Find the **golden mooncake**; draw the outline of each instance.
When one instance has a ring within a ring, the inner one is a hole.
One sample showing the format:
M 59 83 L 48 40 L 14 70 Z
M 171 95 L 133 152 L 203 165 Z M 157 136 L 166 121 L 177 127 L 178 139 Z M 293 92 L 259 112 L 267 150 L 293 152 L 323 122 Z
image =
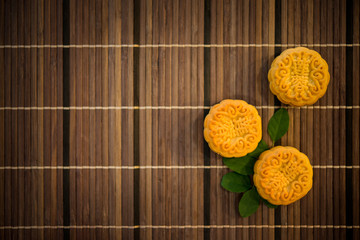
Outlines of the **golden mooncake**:
M 228 100 L 230 99 L 222 101 L 211 108 L 209 113 L 204 120 L 204 137 L 213 151 L 224 157 L 241 157 L 255 150 L 262 137 L 262 132 L 261 119 L 255 107 L 242 100 Z
M 279 100 L 284 103 L 293 106 L 297 106 L 312 105 L 325 94 L 330 79 L 330 75 L 328 69 L 328 65 L 324 59 L 315 51 L 302 47 L 298 47 L 296 48 L 288 49 L 283 52 L 279 56 L 275 58 L 268 73 L 268 78 L 270 85 L 270 89 L 274 95 L 276 95 Z
M 287 205 L 296 201 L 305 196 L 312 187 L 313 179 L 313 169 L 307 156 L 296 149 L 297 148 L 278 146 L 263 152 L 260 156 L 254 167 L 254 175 L 253 177 L 254 183 L 260 196 L 272 204 L 277 205 Z

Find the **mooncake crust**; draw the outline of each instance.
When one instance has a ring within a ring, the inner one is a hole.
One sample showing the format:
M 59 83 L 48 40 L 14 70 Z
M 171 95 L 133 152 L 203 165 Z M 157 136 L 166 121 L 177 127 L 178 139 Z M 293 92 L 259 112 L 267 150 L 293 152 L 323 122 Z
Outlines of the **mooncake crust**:
M 234 100 L 226 99 L 215 105 L 211 108 L 209 113 L 204 120 L 204 137 L 213 151 L 224 157 L 241 157 L 255 150 L 262 137 L 262 132 L 261 119 L 255 107 L 242 100 Z
M 285 50 L 279 56 L 275 58 L 268 73 L 268 78 L 270 85 L 270 89 L 274 95 L 276 95 L 279 100 L 284 103 L 293 106 L 297 106 L 312 105 L 325 94 L 330 80 L 330 75 L 328 69 L 328 65 L 321 55 L 315 51 L 302 47 L 298 47 Z
M 313 169 L 307 156 L 296 149 L 292 147 L 287 147 L 279 146 L 263 152 L 254 166 L 254 173 L 253 177 L 254 183 L 260 196 L 275 205 L 288 205 L 300 199 L 306 195 L 312 187 L 313 179 Z

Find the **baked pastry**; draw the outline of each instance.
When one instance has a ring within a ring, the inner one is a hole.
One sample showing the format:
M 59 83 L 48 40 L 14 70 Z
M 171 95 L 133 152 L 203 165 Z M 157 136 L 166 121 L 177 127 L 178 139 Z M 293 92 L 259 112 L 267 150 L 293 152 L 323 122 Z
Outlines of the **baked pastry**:
M 241 157 L 255 150 L 262 137 L 261 119 L 255 107 L 242 100 L 228 100 L 230 99 L 222 101 L 211 108 L 209 113 L 206 117 L 204 123 L 204 137 L 213 151 L 224 157 Z
M 298 47 L 296 48 L 288 49 L 281 53 L 279 56 L 275 58 L 268 73 L 268 78 L 270 85 L 271 92 L 282 102 L 294 106 L 312 105 L 325 94 L 330 79 L 330 75 L 328 71 L 328 65 L 324 59 L 315 51 L 302 47 Z
M 296 149 L 297 148 L 289 147 L 278 146 L 264 152 L 260 155 L 259 160 L 255 163 L 253 180 L 259 194 L 263 198 L 272 204 L 277 205 L 287 205 L 305 196 L 312 187 L 313 177 L 313 169 L 307 156 Z

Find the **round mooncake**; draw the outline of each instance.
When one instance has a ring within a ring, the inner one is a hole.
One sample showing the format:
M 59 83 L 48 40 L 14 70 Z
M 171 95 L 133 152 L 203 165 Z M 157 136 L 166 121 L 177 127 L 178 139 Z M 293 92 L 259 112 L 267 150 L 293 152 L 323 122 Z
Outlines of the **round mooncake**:
M 270 85 L 271 92 L 282 102 L 294 106 L 312 105 L 325 94 L 330 79 L 330 75 L 328 69 L 328 65 L 324 59 L 315 51 L 302 47 L 296 47 L 298 48 L 287 49 L 274 59 L 268 74 L 268 78 Z
M 262 137 L 261 119 L 255 107 L 242 100 L 228 100 L 230 99 L 222 101 L 211 108 L 209 113 L 206 117 L 204 123 L 204 137 L 213 151 L 224 157 L 241 157 L 255 150 Z
M 253 180 L 258 192 L 262 198 L 275 205 L 287 205 L 305 196 L 312 187 L 313 179 L 313 169 L 307 156 L 296 149 L 297 148 L 278 146 L 264 152 L 260 155 L 259 160 L 255 163 Z

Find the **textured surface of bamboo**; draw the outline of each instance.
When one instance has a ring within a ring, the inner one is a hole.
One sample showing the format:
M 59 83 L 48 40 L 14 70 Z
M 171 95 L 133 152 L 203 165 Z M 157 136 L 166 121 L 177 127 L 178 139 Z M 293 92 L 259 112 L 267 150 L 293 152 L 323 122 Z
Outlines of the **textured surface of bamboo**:
M 360 81 L 359 77 L 360 1 L 278 0 L 238 1 L 234 0 L 103 0 L 64 0 L 38 1 L 2 0 L 0 7 L 0 239 L 251 239 L 359 239 L 360 153 Z M 331 78 L 327 93 L 313 107 L 289 108 L 290 130 L 278 144 L 294 146 L 309 156 L 314 168 L 314 188 L 299 202 L 273 210 L 261 205 L 255 215 L 242 219 L 237 211 L 240 195 L 225 191 L 220 185 L 221 177 L 229 171 L 215 153 L 211 152 L 203 138 L 203 120 L 211 106 L 226 98 L 242 99 L 257 107 L 262 118 L 264 141 L 271 143 L 265 128 L 271 116 L 282 105 L 269 90 L 267 76 L 272 60 L 285 49 L 302 45 L 318 51 L 328 63 Z

